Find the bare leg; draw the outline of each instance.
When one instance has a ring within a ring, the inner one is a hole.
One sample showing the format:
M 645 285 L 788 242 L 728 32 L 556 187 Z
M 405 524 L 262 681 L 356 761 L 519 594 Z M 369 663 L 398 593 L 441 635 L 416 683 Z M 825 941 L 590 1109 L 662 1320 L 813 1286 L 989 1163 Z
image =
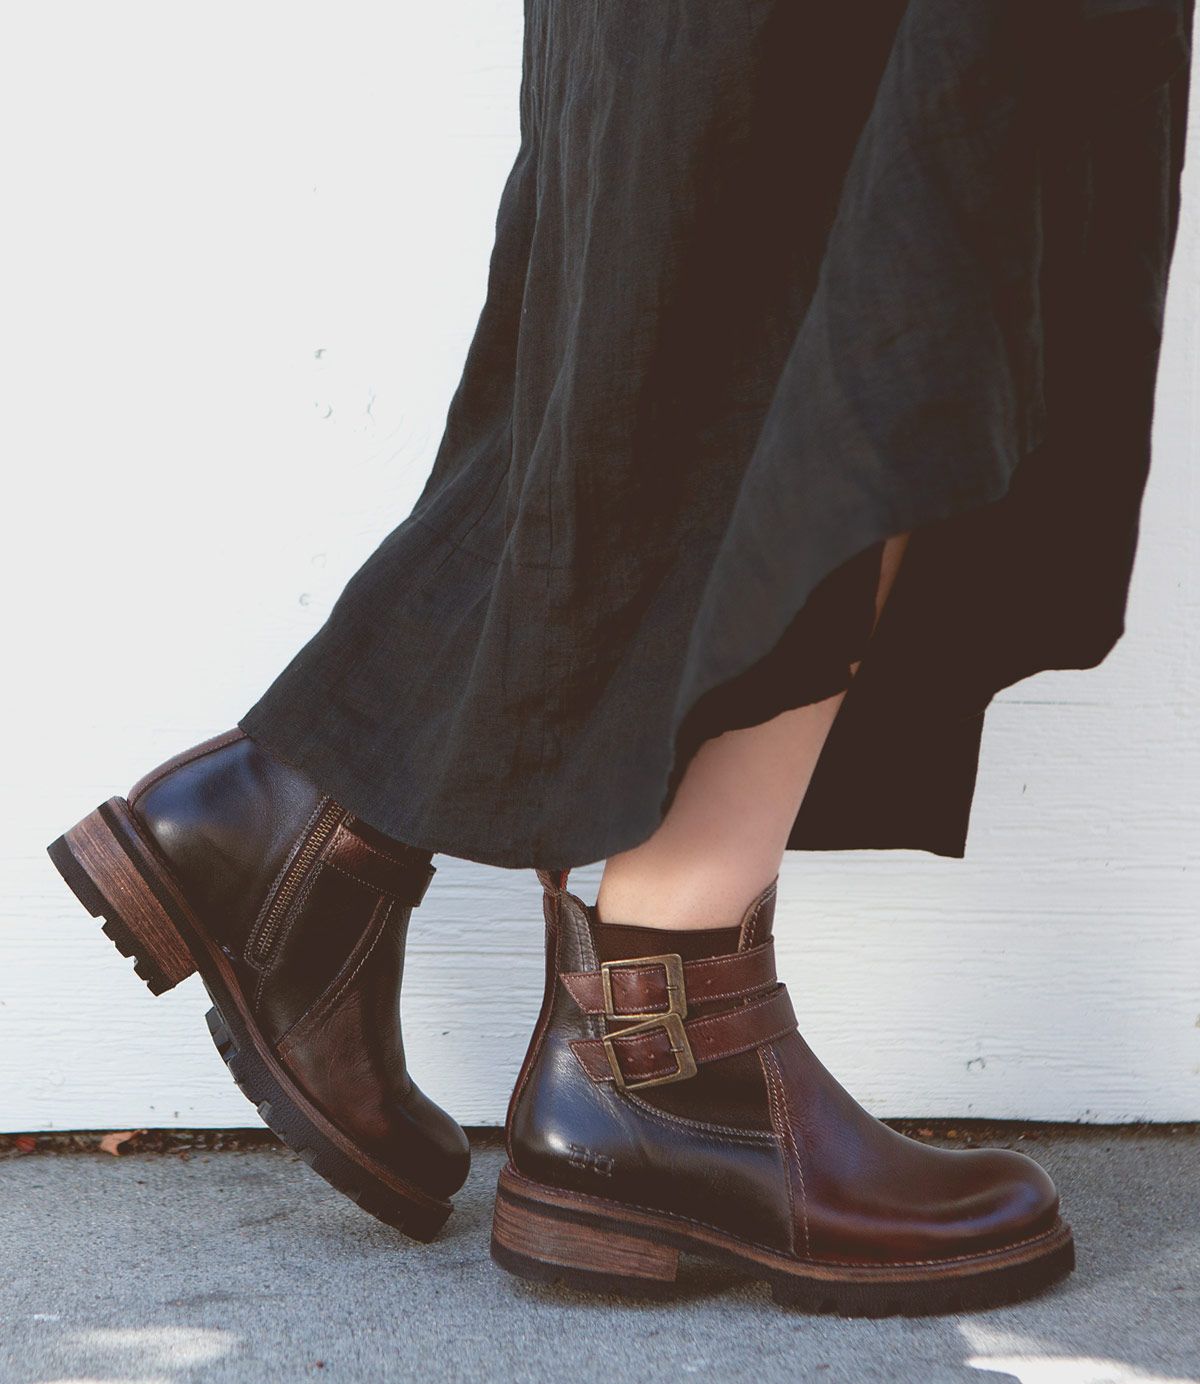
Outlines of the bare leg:
M 827 736 L 844 697 L 844 692 L 824 701 L 790 710 L 763 724 L 726 733 L 703 744 L 690 763 L 668 813 L 654 834 L 640 845 L 607 860 L 600 887 L 597 907 L 604 921 L 667 929 L 700 929 L 735 925 L 748 903 L 779 872 L 789 833 L 808 787 Z M 886 541 L 876 602 L 876 619 L 889 593 L 909 536 L 903 533 Z

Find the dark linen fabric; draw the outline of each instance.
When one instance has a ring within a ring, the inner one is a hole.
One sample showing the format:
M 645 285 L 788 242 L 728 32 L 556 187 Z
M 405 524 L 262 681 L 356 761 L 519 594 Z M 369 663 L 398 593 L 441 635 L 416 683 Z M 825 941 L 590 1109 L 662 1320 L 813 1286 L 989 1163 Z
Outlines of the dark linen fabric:
M 356 574 L 324 626 L 242 721 L 243 728 L 379 828 L 414 845 L 507 866 L 569 867 L 630 847 L 652 833 L 700 741 L 846 688 L 850 662 L 863 657 L 792 835 L 793 848 L 908 847 L 963 854 L 984 713 L 995 691 L 1042 668 L 1092 666 L 1121 634 L 1146 468 L 1167 280 L 1179 211 L 1193 0 L 652 0 L 527 0 L 519 150 L 500 205 L 487 296 L 432 473 L 414 510 Z M 914 532 L 884 617 L 868 643 L 882 540 Z

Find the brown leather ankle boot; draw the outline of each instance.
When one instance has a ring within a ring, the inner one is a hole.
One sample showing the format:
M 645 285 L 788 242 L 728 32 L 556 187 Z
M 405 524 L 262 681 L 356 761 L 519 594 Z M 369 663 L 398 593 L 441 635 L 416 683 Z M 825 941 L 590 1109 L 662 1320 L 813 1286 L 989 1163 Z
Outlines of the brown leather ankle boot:
M 187 751 L 144 777 L 125 798 L 113 797 L 48 848 L 57 869 L 91 915 L 107 918 L 104 929 L 155 995 L 169 989 L 198 969 L 215 1006 L 207 1016 L 213 1039 L 235 1079 L 267 1124 L 321 1176 L 369 1212 L 418 1239 L 430 1240 L 451 1212 L 449 1197 L 466 1179 L 470 1152 L 461 1127 L 420 1092 L 407 1073 L 400 1027 L 399 1000 L 408 920 L 434 873 L 429 854 L 388 839 L 356 819 L 290 767 L 272 758 L 238 730 Z
M 547 991 L 538 1023 L 508 1111 L 509 1163 L 499 1179 L 492 1243 L 493 1258 L 515 1274 L 605 1290 L 660 1292 L 674 1282 L 680 1250 L 734 1264 L 771 1284 L 775 1300 L 807 1310 L 856 1315 L 922 1314 L 974 1308 L 1024 1298 L 1063 1277 L 1074 1267 L 1072 1233 L 1059 1217 L 1056 1189 L 1041 1167 L 1019 1153 L 999 1150 L 943 1151 L 906 1138 L 868 1115 L 826 1071 L 800 1036 L 786 991 L 776 978 L 771 938 L 775 885 L 754 901 L 736 929 L 682 934 L 611 927 L 565 888 L 565 875 L 543 875 L 548 946 Z

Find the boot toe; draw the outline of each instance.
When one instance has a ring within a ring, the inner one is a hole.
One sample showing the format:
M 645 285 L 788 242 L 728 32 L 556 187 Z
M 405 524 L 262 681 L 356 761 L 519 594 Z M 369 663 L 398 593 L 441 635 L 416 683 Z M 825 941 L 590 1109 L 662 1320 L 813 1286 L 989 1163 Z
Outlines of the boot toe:
M 468 1174 L 470 1162 L 470 1149 L 466 1134 L 458 1123 L 414 1085 L 404 1103 L 404 1137 L 398 1141 L 401 1147 L 418 1152 L 418 1171 L 422 1186 L 434 1196 L 449 1197 L 463 1185 Z
M 965 1155 L 972 1163 L 974 1194 L 968 1197 L 958 1252 L 969 1252 L 971 1247 L 985 1249 L 1014 1244 L 1042 1233 L 1053 1227 L 1059 1215 L 1059 1196 L 1052 1179 L 1040 1165 L 1025 1155 L 1011 1150 L 982 1150 Z

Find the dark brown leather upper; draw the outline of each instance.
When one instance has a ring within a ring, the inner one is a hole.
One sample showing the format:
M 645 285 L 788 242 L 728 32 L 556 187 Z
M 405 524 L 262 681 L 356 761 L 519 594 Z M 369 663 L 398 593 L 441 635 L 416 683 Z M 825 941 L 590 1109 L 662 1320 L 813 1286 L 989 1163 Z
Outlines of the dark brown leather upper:
M 178 756 L 137 783 L 128 798 L 137 822 L 167 862 L 198 923 L 215 939 L 231 963 L 261 1039 L 305 1093 L 349 1137 L 404 1178 L 445 1197 L 464 1182 L 470 1155 L 463 1130 L 415 1087 L 406 1068 L 399 1007 L 408 921 L 434 873 L 429 854 L 385 837 L 354 817 L 289 766 L 268 755 L 241 731 L 231 732 Z
M 1019 1153 L 1003 1150 L 942 1150 L 907 1138 L 867 1114 L 829 1074 L 799 1035 L 786 993 L 775 979 L 770 939 L 776 886 L 764 890 L 742 917 L 736 954 L 681 962 L 685 994 L 671 995 L 662 963 L 608 968 L 614 1003 L 607 1017 L 594 911 L 566 891 L 563 875 L 544 875 L 547 929 L 547 987 L 541 1015 L 508 1110 L 509 1153 L 516 1170 L 539 1182 L 712 1226 L 753 1244 L 814 1261 L 887 1265 L 952 1258 L 1016 1243 L 1051 1229 L 1059 1214 L 1056 1190 L 1040 1166 Z M 665 1025 L 642 1024 L 630 1040 L 619 1037 L 641 1016 L 673 1007 L 689 1011 L 683 1028 L 697 1065 L 695 1077 L 643 1090 L 622 1089 L 612 1070 L 614 1051 L 625 1082 L 677 1069 Z M 670 951 L 671 934 L 663 931 L 655 956 Z

